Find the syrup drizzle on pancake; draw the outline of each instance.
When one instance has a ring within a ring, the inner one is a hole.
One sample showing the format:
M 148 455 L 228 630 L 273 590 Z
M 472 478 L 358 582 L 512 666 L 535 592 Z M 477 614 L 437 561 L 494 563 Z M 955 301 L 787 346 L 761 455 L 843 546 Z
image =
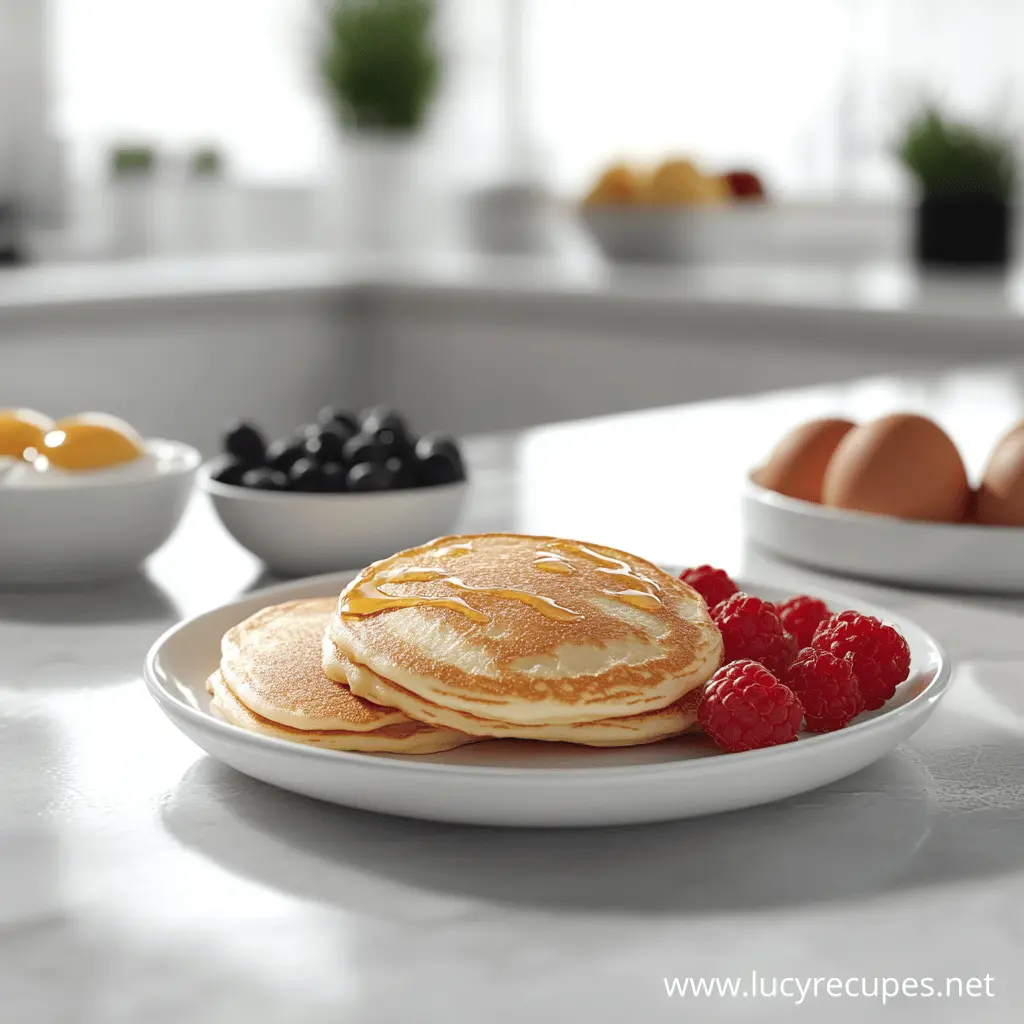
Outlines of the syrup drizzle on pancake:
M 465 542 L 463 543 L 457 543 L 438 549 L 434 552 L 434 556 L 439 558 L 448 557 L 460 557 L 472 553 L 473 547 L 472 542 Z
M 551 545 L 556 548 L 585 558 L 598 564 L 598 571 L 612 576 L 624 583 L 636 585 L 624 590 L 602 590 L 601 593 L 643 609 L 654 610 L 662 604 L 659 594 L 661 589 L 659 585 L 639 572 L 635 572 L 626 562 L 611 556 L 603 555 L 583 545 L 566 542 L 554 541 Z M 558 559 L 568 565 L 556 552 L 549 552 L 553 558 Z
M 576 569 L 569 562 L 556 552 L 550 551 L 541 551 L 536 557 L 533 564 L 540 570 L 551 573 L 564 575 L 576 573 Z
M 464 593 L 481 593 L 526 603 L 548 618 L 560 621 L 582 621 L 584 614 L 557 604 L 552 598 L 517 589 L 473 586 L 439 569 L 414 567 L 409 569 L 386 572 L 377 577 L 372 576 L 343 592 L 339 605 L 339 614 L 343 617 L 364 617 L 395 609 L 425 606 L 444 608 L 459 612 L 473 621 L 484 624 L 491 622 L 491 616 L 471 605 L 461 596 L 437 597 L 388 594 L 380 589 L 383 585 L 422 582 L 440 582 Z M 597 571 L 606 574 L 627 585 L 624 590 L 602 589 L 602 594 L 643 609 L 654 610 L 661 606 L 660 586 L 648 577 L 634 570 L 623 560 L 599 553 L 584 545 L 554 540 L 551 547 L 538 553 L 533 564 L 541 571 L 558 574 L 571 574 L 577 571 L 562 552 L 579 556 L 597 564 Z M 461 543 L 437 550 L 436 555 L 454 557 L 471 553 L 471 543 Z
M 339 616 L 363 617 L 398 608 L 427 606 L 447 608 L 461 613 L 478 623 L 490 623 L 491 617 L 481 610 L 474 608 L 461 597 L 437 598 L 415 595 L 396 596 L 382 592 L 379 588 L 386 584 L 422 582 L 441 582 L 463 592 L 487 594 L 528 604 L 548 618 L 560 621 L 582 621 L 583 614 L 561 606 L 550 598 L 520 590 L 472 586 L 438 569 L 413 568 L 386 573 L 376 579 L 372 577 L 343 592 L 339 605 Z

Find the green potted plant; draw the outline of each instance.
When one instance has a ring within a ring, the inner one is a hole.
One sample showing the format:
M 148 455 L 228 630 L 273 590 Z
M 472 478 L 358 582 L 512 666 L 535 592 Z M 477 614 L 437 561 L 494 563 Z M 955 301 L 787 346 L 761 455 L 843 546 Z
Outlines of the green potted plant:
M 916 259 L 925 267 L 1003 267 L 1009 262 L 1012 244 L 1013 206 L 1017 182 L 1017 159 L 1011 142 L 998 134 L 948 119 L 935 108 L 927 108 L 908 127 L 898 151 L 901 160 L 917 181 L 920 193 L 915 216 L 914 247 Z
M 159 160 L 155 148 L 147 143 L 116 143 L 110 147 L 107 160 L 109 175 L 107 226 L 109 233 L 109 248 L 112 255 L 120 257 L 137 257 L 151 252 L 156 243 L 156 180 Z
M 179 210 L 175 226 L 180 245 L 186 252 L 207 252 L 226 248 L 232 220 L 232 192 L 226 180 L 224 155 L 218 147 L 212 144 L 204 144 L 194 148 L 184 156 L 184 176 L 179 176 L 180 189 L 177 194 Z
M 109 156 L 109 164 L 111 176 L 116 179 L 130 178 L 135 179 L 151 177 L 155 170 L 157 161 L 155 149 L 148 145 L 117 145 L 112 147 Z
M 355 248 L 392 248 L 402 245 L 404 232 L 416 212 L 415 194 L 422 172 L 422 132 L 439 87 L 442 62 L 434 31 L 435 4 L 429 0 L 333 0 L 328 10 L 320 62 L 321 76 L 326 95 L 340 129 L 339 172 L 335 177 L 335 214 L 342 219 L 342 233 Z
M 213 146 L 203 146 L 194 150 L 189 157 L 189 170 L 191 177 L 195 180 L 201 180 L 205 181 L 221 179 L 223 175 L 224 163 L 223 157 L 219 149 Z

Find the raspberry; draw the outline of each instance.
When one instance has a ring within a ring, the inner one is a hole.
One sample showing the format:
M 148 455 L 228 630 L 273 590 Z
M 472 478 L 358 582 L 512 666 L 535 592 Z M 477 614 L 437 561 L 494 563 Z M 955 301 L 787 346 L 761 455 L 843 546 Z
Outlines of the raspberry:
M 746 751 L 790 742 L 796 739 L 803 716 L 803 709 L 797 696 L 762 665 L 749 660 L 739 660 L 719 669 L 705 687 L 705 692 L 698 709 L 698 722 L 718 746 L 729 752 Z
M 822 620 L 828 618 L 831 613 L 824 601 L 805 595 L 799 595 L 776 605 L 777 612 L 785 629 L 794 636 L 801 649 L 810 646 L 815 630 Z
M 777 675 L 782 676 L 795 655 L 797 648 L 795 641 L 786 634 L 773 605 L 761 599 L 742 592 L 738 592 L 715 607 L 711 616 L 718 626 L 723 638 L 723 664 L 743 659 L 759 662 Z
M 702 565 L 697 567 L 686 569 L 681 573 L 679 578 L 698 591 L 705 600 L 709 610 L 738 591 L 737 585 L 724 570 L 707 565 Z
M 841 658 L 850 657 L 866 710 L 876 710 L 892 697 L 898 684 L 908 677 L 910 665 L 910 651 L 905 639 L 891 626 L 882 624 L 879 619 L 850 611 L 844 611 L 825 620 L 819 625 L 813 637 L 812 646 Z
M 829 732 L 845 727 L 864 708 L 851 658 L 840 658 L 828 652 L 807 647 L 800 651 L 788 670 L 785 683 L 794 691 L 804 708 L 807 730 L 814 732 Z

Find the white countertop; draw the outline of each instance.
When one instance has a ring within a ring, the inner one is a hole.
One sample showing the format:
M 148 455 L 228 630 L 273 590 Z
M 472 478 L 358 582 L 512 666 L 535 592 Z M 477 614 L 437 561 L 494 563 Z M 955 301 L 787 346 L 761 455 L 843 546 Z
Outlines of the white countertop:
M 895 263 L 721 264 L 698 267 L 612 267 L 582 255 L 553 258 L 500 258 L 450 254 L 402 258 L 367 256 L 359 259 L 311 252 L 286 254 L 221 256 L 39 265 L 0 272 L 0 317 L 61 309 L 102 309 L 110 306 L 174 300 L 337 292 L 371 289 L 393 301 L 484 303 L 489 309 L 510 302 L 518 312 L 571 310 L 600 316 L 612 309 L 628 317 L 668 317 L 681 328 L 727 317 L 738 326 L 764 329 L 767 323 L 817 330 L 822 343 L 843 339 L 843 328 L 854 326 L 865 344 L 892 344 L 902 330 L 929 337 L 946 336 L 965 351 L 983 355 L 1014 354 L 1020 351 L 1024 318 L 1024 270 L 1013 270 L 1008 276 L 966 275 L 922 276 L 911 266 Z M 840 329 L 834 339 L 819 330 L 824 323 Z
M 208 759 L 165 720 L 143 689 L 140 664 L 152 640 L 171 623 L 231 598 L 259 582 L 259 570 L 196 501 L 179 533 L 140 576 L 93 592 L 0 594 L 0 1017 L 18 1024 L 126 1024 L 357 1021 L 363 1024 L 550 1021 L 631 1022 L 789 1020 L 799 1012 L 785 998 L 666 997 L 664 977 L 928 977 L 990 978 L 993 997 L 868 999 L 820 997 L 800 1009 L 808 1021 L 1012 1021 L 1024 1011 L 1024 651 L 1021 600 L 927 594 L 831 580 L 828 584 L 902 611 L 936 635 L 955 663 L 950 695 L 910 744 L 850 779 L 777 805 L 699 820 L 643 828 L 536 833 L 451 827 L 379 817 L 304 800 L 252 781 Z M 743 472 L 768 442 L 793 421 L 825 411 L 866 415 L 900 406 L 937 410 L 975 467 L 996 433 L 1024 413 L 1024 374 L 994 370 L 935 379 L 883 380 L 568 424 L 472 443 L 475 483 L 464 526 L 589 536 L 667 562 L 710 561 L 755 578 L 813 590 L 818 579 L 746 548 L 740 534 L 737 499 Z

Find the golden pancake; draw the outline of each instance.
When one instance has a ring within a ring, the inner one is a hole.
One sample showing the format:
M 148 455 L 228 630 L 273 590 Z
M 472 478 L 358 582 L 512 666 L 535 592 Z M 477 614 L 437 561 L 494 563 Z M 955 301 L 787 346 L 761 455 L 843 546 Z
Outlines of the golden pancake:
M 665 708 L 708 679 L 721 661 L 721 637 L 699 593 L 644 559 L 604 546 L 555 538 L 505 534 L 446 537 L 372 564 L 343 590 L 327 632 L 338 654 L 427 704 L 474 717 L 517 726 L 561 726 L 622 718 Z M 328 657 L 323 670 L 343 681 L 346 673 Z
M 368 732 L 388 725 L 405 723 L 406 718 L 402 713 L 377 705 L 352 694 L 347 686 L 332 681 L 323 672 L 321 661 L 321 642 L 324 630 L 336 604 L 336 598 L 321 598 L 289 602 L 262 609 L 228 631 L 222 641 L 221 670 L 228 685 L 241 702 L 257 716 L 292 729 L 329 731 Z
M 345 678 L 353 692 L 386 706 L 399 709 L 411 718 L 436 726 L 450 728 L 481 738 L 512 738 L 573 743 L 599 747 L 630 746 L 656 742 L 691 730 L 695 724 L 703 686 L 688 691 L 683 697 L 664 708 L 636 715 L 593 722 L 556 725 L 516 725 L 483 718 L 441 707 L 425 700 L 363 667 L 354 664 L 336 649 L 330 637 L 324 636 L 325 670 L 334 678 Z
M 208 689 L 213 696 L 212 707 L 221 718 L 248 731 L 325 749 L 382 753 L 425 754 L 448 750 L 473 741 L 471 737 L 450 730 L 437 728 L 404 718 L 399 724 L 389 724 L 370 732 L 328 731 L 290 728 L 257 715 L 244 705 L 226 682 L 222 673 L 218 671 L 208 681 Z

